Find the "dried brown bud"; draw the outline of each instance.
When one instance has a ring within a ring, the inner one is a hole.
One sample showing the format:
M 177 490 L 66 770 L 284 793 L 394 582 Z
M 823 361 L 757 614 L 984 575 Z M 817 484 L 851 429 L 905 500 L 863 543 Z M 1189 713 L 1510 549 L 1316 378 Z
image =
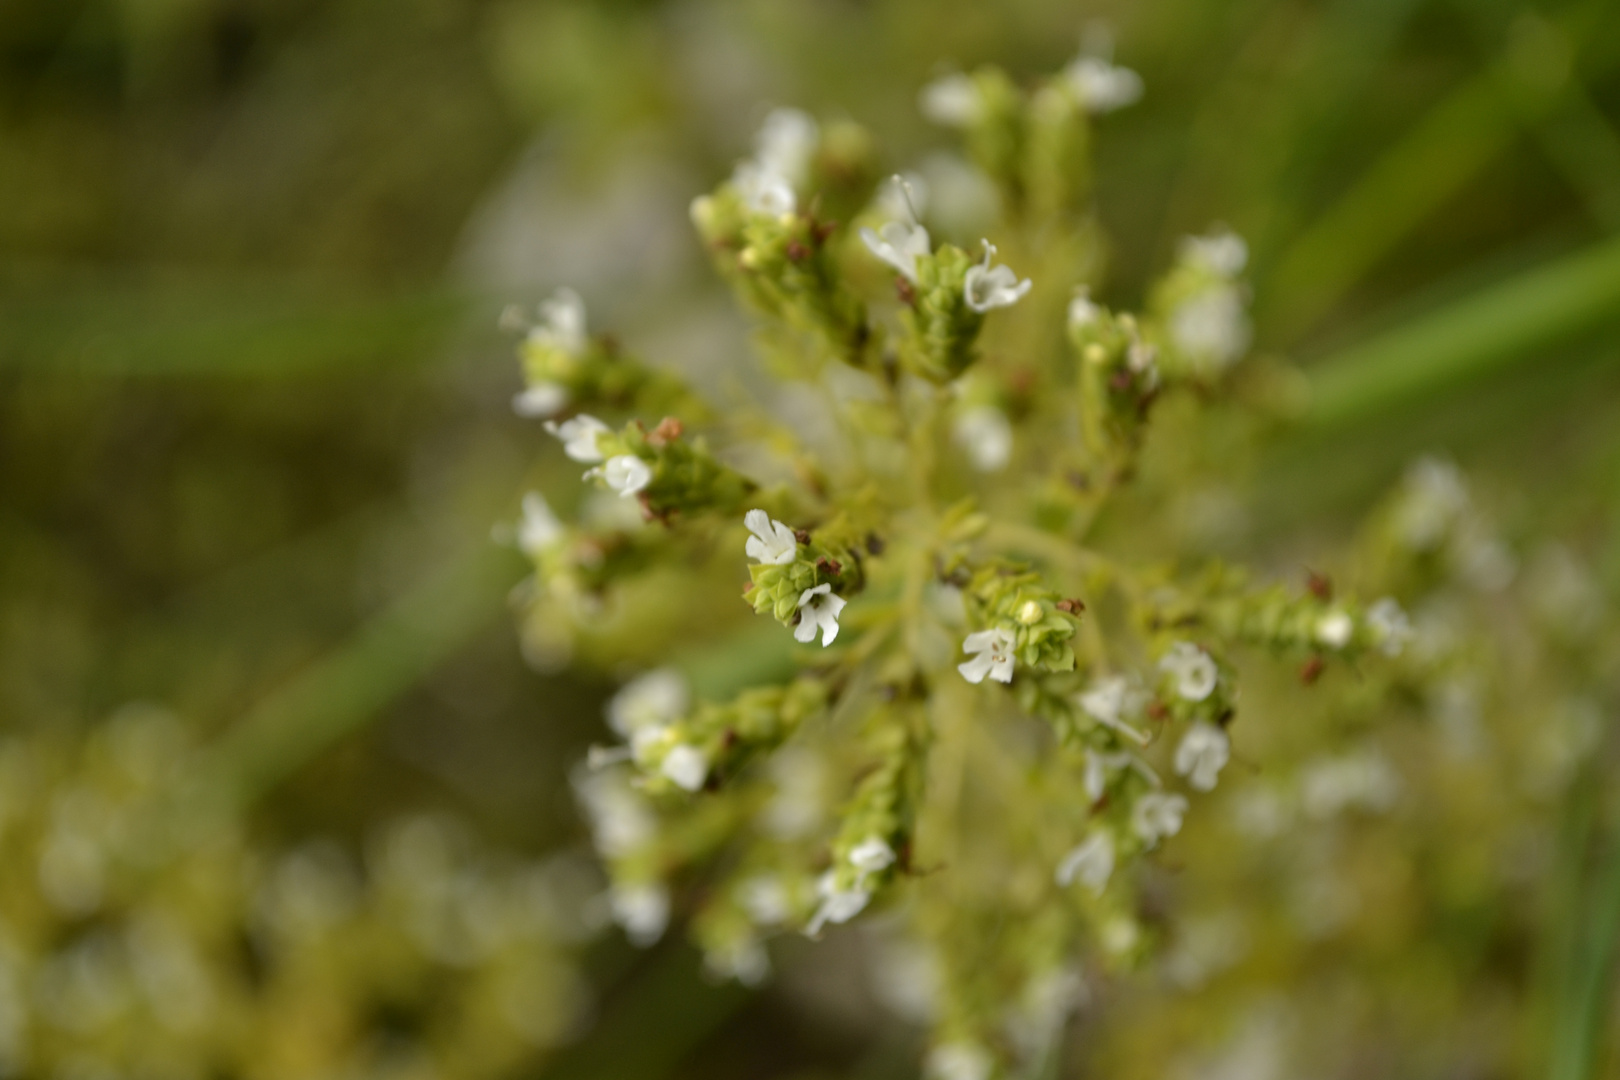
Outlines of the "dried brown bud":
M 1299 673 L 1301 683 L 1307 686 L 1313 685 L 1319 679 L 1325 668 L 1325 662 L 1321 656 L 1313 654 L 1302 666 Z
M 786 257 L 792 262 L 796 263 L 801 262 L 809 256 L 810 252 L 808 248 L 798 240 L 794 239 L 787 244 L 785 251 Z
M 680 438 L 684 431 L 684 426 L 680 420 L 674 417 L 665 417 L 648 437 L 648 443 L 657 448 L 661 448 Z
M 914 286 L 906 277 L 897 275 L 895 282 L 897 295 L 901 303 L 909 307 L 915 307 L 917 300 L 917 294 Z
M 829 576 L 839 576 L 842 572 L 842 566 L 840 562 L 823 556 L 818 558 L 815 565 L 818 571 Z
M 796 529 L 793 533 L 798 544 L 809 544 L 811 539 L 809 531 L 801 529 Z
M 1333 596 L 1333 586 L 1330 578 L 1313 570 L 1307 570 L 1306 589 L 1313 597 L 1325 603 L 1331 601 Z
M 1076 598 L 1065 598 L 1056 602 L 1055 607 L 1059 610 L 1071 615 L 1077 615 L 1086 610 L 1086 606 L 1083 601 Z

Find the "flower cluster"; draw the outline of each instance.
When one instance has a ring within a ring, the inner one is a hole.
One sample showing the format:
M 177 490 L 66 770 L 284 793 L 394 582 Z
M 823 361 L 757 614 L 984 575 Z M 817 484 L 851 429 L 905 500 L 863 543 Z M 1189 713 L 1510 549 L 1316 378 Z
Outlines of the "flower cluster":
M 613 881 L 608 907 L 634 942 L 651 944 L 681 910 L 712 971 L 754 984 L 771 970 L 770 938 L 789 931 L 819 937 L 874 910 L 891 910 L 939 970 L 930 1059 L 935 1073 L 982 1077 L 1037 1056 L 1074 1003 L 1076 971 L 1087 955 L 1122 968 L 1144 961 L 1153 940 L 1136 891 L 1140 874 L 1224 782 L 1240 736 L 1238 674 L 1250 655 L 1281 656 L 1313 673 L 1380 662 L 1410 634 L 1393 600 L 1366 606 L 1319 580 L 1266 585 L 1223 565 L 1172 571 L 1134 564 L 1135 543 L 1158 522 L 1161 492 L 1129 492 L 1137 460 L 1149 440 L 1192 438 L 1151 425 L 1151 407 L 1163 397 L 1190 417 L 1216 403 L 1247 346 L 1242 241 L 1224 232 L 1189 240 L 1142 315 L 1107 310 L 1075 268 L 1096 265 L 1087 168 L 1091 118 L 1135 101 L 1141 81 L 1096 53 L 1026 92 L 993 68 L 945 79 L 924 91 L 924 111 L 961 133 L 1004 213 L 990 231 L 954 236 L 910 179 L 877 180 L 877 149 L 854 124 L 823 125 L 796 111 L 771 113 L 750 157 L 691 211 L 718 270 L 753 315 L 770 373 L 814 388 L 842 445 L 821 454 L 796 422 L 747 397 L 709 403 L 648 430 L 650 402 L 621 398 L 619 427 L 578 411 L 547 425 L 602 497 L 641 508 L 644 526 L 564 525 L 537 495 L 526 502 L 518 542 L 537 561 L 530 634 L 607 666 L 655 669 L 628 683 L 608 708 L 617 745 L 594 748 L 574 783 Z

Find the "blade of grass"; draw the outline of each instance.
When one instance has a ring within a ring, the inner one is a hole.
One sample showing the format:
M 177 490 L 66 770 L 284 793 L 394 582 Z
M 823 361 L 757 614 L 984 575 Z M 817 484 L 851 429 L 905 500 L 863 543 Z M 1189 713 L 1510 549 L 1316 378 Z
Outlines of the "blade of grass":
M 1539 350 L 1620 317 L 1620 240 L 1610 240 L 1480 291 L 1315 364 L 1310 370 L 1311 394 L 1305 422 L 1317 430 L 1354 425 L 1396 405 L 1455 388 L 1504 365 L 1535 359 Z
M 337 741 L 363 726 L 505 611 L 506 597 L 522 573 L 515 553 L 486 544 L 452 562 L 364 624 L 348 640 L 255 707 L 207 751 L 195 772 L 195 780 L 177 795 L 175 824 L 182 827 L 181 839 L 190 839 L 222 817 L 241 810 Z
M 1561 29 L 1526 21 L 1498 61 L 1454 91 L 1377 160 L 1329 211 L 1280 257 L 1257 292 L 1264 305 L 1258 315 L 1273 340 L 1289 341 L 1308 329 L 1421 222 L 1501 153 L 1526 125 L 1535 125 L 1559 103 L 1568 84 L 1569 61 L 1552 42 L 1581 42 L 1586 19 L 1578 16 Z M 1604 51 L 1584 73 L 1587 78 L 1598 78 L 1614 66 L 1615 55 Z

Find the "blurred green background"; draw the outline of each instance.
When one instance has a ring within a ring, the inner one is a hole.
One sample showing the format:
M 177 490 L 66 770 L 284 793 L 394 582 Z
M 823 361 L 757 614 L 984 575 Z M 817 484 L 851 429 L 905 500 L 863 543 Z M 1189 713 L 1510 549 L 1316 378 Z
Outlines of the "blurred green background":
M 598 731 L 602 684 L 526 665 L 506 600 L 524 567 L 489 536 L 548 469 L 538 430 L 509 412 L 520 377 L 496 315 L 566 283 L 650 358 L 711 372 L 744 362 L 743 338 L 685 225 L 686 203 L 731 167 L 767 106 L 791 104 L 869 124 L 902 166 L 948 141 L 915 116 L 917 87 L 948 68 L 993 61 L 1028 77 L 1067 62 L 1093 19 L 1113 26 L 1117 60 L 1144 75 L 1144 101 L 1098 125 L 1099 211 L 1113 244 L 1106 298 L 1132 304 L 1184 234 L 1224 221 L 1251 241 L 1258 347 L 1301 361 L 1312 391 L 1298 424 L 1277 436 L 1256 480 L 1256 534 L 1277 551 L 1304 536 L 1337 538 L 1415 453 L 1442 450 L 1485 479 L 1516 534 L 1620 535 L 1620 95 L 1620 7 L 1607 0 L 1533 6 L 1489 0 L 1185 0 L 1084 4 L 1039 0 L 694 0 L 555 3 L 532 0 L 8 0 L 0 3 L 0 722 L 8 732 L 88 733 L 129 701 L 162 702 L 199 732 L 207 793 L 243 810 L 255 841 L 284 846 L 318 836 L 353 838 L 406 809 L 454 810 L 494 841 L 533 854 L 583 843 L 564 777 Z M 546 1076 L 904 1076 L 915 1047 L 837 1006 L 840 991 L 703 989 L 685 947 L 669 941 L 647 956 L 605 939 L 586 954 L 599 1019 Z M 1608 551 L 1602 574 L 1620 587 L 1620 553 Z

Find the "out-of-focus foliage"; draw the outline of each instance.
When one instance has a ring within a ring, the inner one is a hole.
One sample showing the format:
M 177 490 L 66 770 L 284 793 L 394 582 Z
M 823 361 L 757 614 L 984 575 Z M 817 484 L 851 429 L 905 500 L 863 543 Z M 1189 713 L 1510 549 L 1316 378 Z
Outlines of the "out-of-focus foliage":
M 196 726 L 205 788 L 252 794 L 237 832 L 261 863 L 327 835 L 354 853 L 399 813 L 446 809 L 530 855 L 583 834 L 566 794 L 565 770 L 597 732 L 595 688 L 525 670 L 500 607 L 515 562 L 468 563 L 532 473 L 526 428 L 507 408 L 518 381 L 493 330 L 497 310 L 572 282 L 637 351 L 725 382 L 745 355 L 686 233 L 685 202 L 738 159 L 767 107 L 788 102 L 864 123 L 903 161 L 922 161 L 945 144 L 917 120 L 915 88 L 948 68 L 1000 63 L 1021 83 L 1068 60 L 1089 20 L 1106 18 L 1147 93 L 1095 140 L 1099 217 L 1113 242 L 1101 302 L 1133 309 L 1181 236 L 1220 219 L 1250 239 L 1257 349 L 1302 359 L 1311 386 L 1342 386 L 1328 429 L 1305 425 L 1259 448 L 1234 483 L 1188 500 L 1198 550 L 1249 560 L 1292 582 L 1308 563 L 1373 596 L 1386 572 L 1340 555 L 1352 527 L 1418 455 L 1441 450 L 1463 466 L 1520 571 L 1506 593 L 1460 589 L 1497 642 L 1477 664 L 1482 756 L 1453 766 L 1426 701 L 1375 716 L 1313 719 L 1314 687 L 1298 720 L 1322 745 L 1283 745 L 1294 726 L 1252 673 L 1244 701 L 1257 785 L 1295 799 L 1315 758 L 1377 749 L 1400 780 L 1388 812 L 1293 818 L 1269 869 L 1166 858 L 1165 944 L 1227 940 L 1225 910 L 1298 887 L 1295 857 L 1340 876 L 1359 903 L 1337 930 L 1308 941 L 1285 918 L 1241 923 L 1251 948 L 1196 993 L 1178 976 L 1096 984 L 1078 1022 L 1072 1068 L 1302 1070 L 1271 1047 L 1354 1047 L 1314 1071 L 1436 1073 L 1486 1058 L 1519 1075 L 1590 1076 L 1614 1016 L 1607 991 L 1616 864 L 1606 790 L 1615 695 L 1612 669 L 1580 673 L 1533 617 L 1543 581 L 1585 580 L 1610 611 L 1618 583 L 1614 226 L 1620 219 L 1620 35 L 1604 0 L 1537 5 L 1419 0 L 1158 0 L 1142 4 L 721 2 L 567 3 L 545 0 L 23 0 L 0 9 L 0 725 L 21 739 L 46 738 L 65 760 L 127 700 L 163 700 Z M 556 1068 L 570 1075 L 909 1075 L 918 1036 L 872 1003 L 863 964 L 906 970 L 904 959 L 833 938 L 807 953 L 784 947 L 778 986 L 748 999 L 694 984 L 691 959 L 666 946 L 633 963 L 606 942 L 589 965 L 601 1019 Z M 1564 796 L 1512 786 L 1542 766 L 1514 757 L 1568 701 L 1593 701 L 1601 734 Z M 1172 844 L 1218 853 L 1268 849 L 1226 829 L 1222 804 Z M 1356 1006 L 1393 987 L 1419 1003 L 1397 1018 Z M 1481 1035 L 1433 1043 L 1462 1014 L 1500 1018 Z M 422 618 L 449 595 L 474 596 L 438 628 Z M 1476 860 L 1437 875 L 1414 852 Z M 1564 550 L 1585 575 L 1548 574 Z M 1431 586 L 1389 584 L 1416 603 Z

